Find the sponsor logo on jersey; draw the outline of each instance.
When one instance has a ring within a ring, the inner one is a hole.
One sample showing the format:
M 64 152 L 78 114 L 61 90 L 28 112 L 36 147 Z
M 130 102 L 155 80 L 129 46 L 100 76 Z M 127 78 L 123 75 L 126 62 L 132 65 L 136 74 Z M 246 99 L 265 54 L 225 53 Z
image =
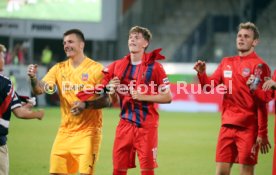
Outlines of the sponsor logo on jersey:
M 232 78 L 232 71 L 230 70 L 224 70 L 224 77 L 227 78 Z
M 169 82 L 169 79 L 167 77 L 163 79 L 163 83 L 166 84 L 170 83 Z
M 242 72 L 242 76 L 245 77 L 249 76 L 250 74 L 250 69 L 248 68 L 244 68 Z
M 231 66 L 229 65 L 225 66 L 228 68 L 226 69 L 231 69 Z
M 82 81 L 87 81 L 88 79 L 88 73 L 82 73 Z

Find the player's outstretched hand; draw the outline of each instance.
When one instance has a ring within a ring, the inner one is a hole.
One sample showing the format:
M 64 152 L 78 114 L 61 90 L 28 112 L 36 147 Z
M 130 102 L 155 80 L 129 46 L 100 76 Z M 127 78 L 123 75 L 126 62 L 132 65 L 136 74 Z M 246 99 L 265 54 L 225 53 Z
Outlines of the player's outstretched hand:
M 198 60 L 195 64 L 194 66 L 194 70 L 195 70 L 199 73 L 204 73 L 206 70 L 206 65 L 205 61 Z
M 256 141 L 259 146 L 260 150 L 262 154 L 265 154 L 269 152 L 269 149 L 271 149 L 271 145 L 268 139 L 268 138 L 257 137 L 257 140 Z
M 266 91 L 267 90 L 271 89 L 275 89 L 276 87 L 276 82 L 274 81 L 269 77 L 265 77 L 265 82 L 262 87 L 262 89 Z
M 34 78 L 36 76 L 37 70 L 37 64 L 30 64 L 27 69 L 27 73 L 30 78 Z
M 70 111 L 72 111 L 70 112 L 74 115 L 79 115 L 85 108 L 85 103 L 80 101 L 75 101 L 77 102 L 74 102 L 73 106 Z
M 39 109 L 36 111 L 37 115 L 37 119 L 42 120 L 44 116 L 45 113 L 43 109 Z

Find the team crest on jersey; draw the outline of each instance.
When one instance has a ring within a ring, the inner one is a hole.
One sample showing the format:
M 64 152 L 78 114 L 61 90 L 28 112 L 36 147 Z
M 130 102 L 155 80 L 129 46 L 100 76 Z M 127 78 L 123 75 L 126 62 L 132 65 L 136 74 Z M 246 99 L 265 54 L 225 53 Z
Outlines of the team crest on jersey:
M 245 77 L 249 76 L 250 74 L 250 68 L 244 68 L 242 72 L 242 76 Z
M 169 79 L 168 78 L 164 78 L 163 81 L 164 85 L 165 84 L 169 83 Z
M 88 79 L 88 73 L 82 73 L 82 81 L 87 81 Z

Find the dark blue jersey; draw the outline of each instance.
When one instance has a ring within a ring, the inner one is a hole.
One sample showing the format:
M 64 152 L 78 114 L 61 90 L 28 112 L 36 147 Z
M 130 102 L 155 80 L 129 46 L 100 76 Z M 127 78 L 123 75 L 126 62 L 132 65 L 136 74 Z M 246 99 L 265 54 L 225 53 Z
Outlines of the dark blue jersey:
M 130 54 L 112 63 L 106 68 L 102 71 L 105 75 L 102 84 L 107 87 L 110 81 L 116 76 L 120 81 L 120 86 L 115 89 L 120 99 L 120 104 L 121 112 L 120 116 L 122 119 L 134 124 L 139 127 L 153 127 L 158 126 L 159 115 L 157 111 L 155 103 L 151 102 L 142 101 L 134 100 L 130 93 L 132 89 L 138 90 L 142 94 L 149 95 L 153 96 L 164 92 L 168 92 L 170 84 L 168 78 L 162 65 L 155 60 L 161 60 L 166 58 L 160 54 L 162 49 L 157 49 L 149 53 L 144 53 L 141 62 L 131 63 L 131 58 Z
M 121 80 L 122 91 L 118 93 L 120 99 L 121 115 L 120 113 L 121 118 L 135 124 L 139 127 L 148 126 L 158 126 L 159 115 L 157 111 L 154 103 L 150 102 L 132 100 L 130 93 L 131 87 L 137 90 L 141 91 L 142 94 L 155 95 L 159 93 L 160 88 L 169 88 L 169 82 L 166 74 L 162 66 L 159 62 L 154 62 L 144 67 L 146 68 L 142 70 L 142 64 L 135 65 L 129 64 L 126 69 Z M 137 84 L 137 80 L 139 75 L 141 71 L 142 71 L 142 83 Z M 129 87 L 127 92 L 124 91 L 125 87 Z
M 21 102 L 15 92 L 12 85 L 11 81 L 6 77 L 2 75 L 0 75 L 0 136 L 2 139 L 0 138 L 0 144 L 6 139 L 3 139 L 8 133 L 9 124 L 11 116 L 11 111 L 16 108 L 21 106 Z

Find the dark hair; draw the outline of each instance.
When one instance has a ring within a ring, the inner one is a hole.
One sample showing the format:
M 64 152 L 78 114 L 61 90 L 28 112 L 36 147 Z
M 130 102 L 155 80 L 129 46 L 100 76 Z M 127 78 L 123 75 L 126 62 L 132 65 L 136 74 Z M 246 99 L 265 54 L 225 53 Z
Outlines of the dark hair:
M 63 38 L 64 37 L 71 34 L 75 34 L 81 41 L 85 42 L 85 39 L 83 34 L 81 30 L 77 29 L 71 29 L 67 31 L 63 34 Z
M 259 31 L 257 27 L 254 23 L 250 22 L 245 22 L 247 23 L 240 23 L 239 28 L 238 26 L 238 30 L 244 29 L 251 30 L 253 31 L 254 35 L 254 39 L 259 39 L 259 34 L 260 36 Z

